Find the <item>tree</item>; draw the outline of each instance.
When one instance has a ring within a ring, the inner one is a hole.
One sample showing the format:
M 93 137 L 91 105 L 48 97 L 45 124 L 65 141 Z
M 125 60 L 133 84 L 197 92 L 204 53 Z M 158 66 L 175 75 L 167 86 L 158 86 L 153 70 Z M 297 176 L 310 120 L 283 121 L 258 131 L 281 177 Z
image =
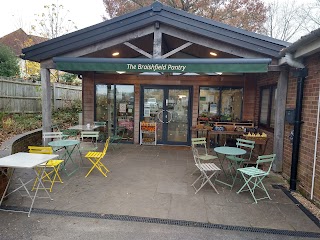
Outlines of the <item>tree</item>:
M 261 0 L 161 0 L 162 3 L 175 8 L 201 16 L 225 23 L 233 26 L 242 28 L 249 31 L 260 32 L 264 30 L 263 25 L 266 20 L 266 13 L 267 9 Z M 147 6 L 153 3 L 153 0 L 103 0 L 107 17 L 104 19 L 113 18 L 135 10 L 142 7 Z
M 316 29 L 320 27 L 320 0 L 315 0 L 305 9 L 304 7 L 303 11 L 306 16 L 307 14 L 307 20 L 305 25 L 304 26 L 304 27 L 307 32 L 311 32 L 311 31 Z
M 32 61 L 26 60 L 25 65 L 25 74 L 27 78 L 31 78 L 35 80 L 39 80 L 40 78 L 40 64 L 38 62 L 34 62 Z M 35 44 L 32 38 L 29 38 L 28 40 L 23 43 L 24 47 L 29 47 Z
M 267 20 L 265 26 L 265 34 L 271 37 L 279 39 L 284 41 L 295 40 L 301 35 L 305 34 L 305 27 L 308 23 L 308 16 L 311 9 L 305 4 L 299 4 L 294 0 L 290 0 L 282 1 L 275 0 L 267 6 Z
M 44 10 L 41 14 L 35 14 L 36 18 L 35 20 L 36 24 L 31 26 L 32 31 L 46 38 L 52 39 L 67 33 L 73 30 L 76 30 L 77 28 L 72 20 L 66 19 L 69 12 L 68 10 L 65 10 L 63 5 L 59 5 L 57 0 L 57 4 L 45 5 Z
M 18 59 L 15 55 L 13 51 L 8 47 L 4 45 L 0 44 L 0 76 L 11 77 L 20 75 L 19 74 L 19 66 Z
M 70 10 L 65 10 L 63 5 L 57 3 L 60 2 L 57 0 L 55 5 L 53 2 L 51 5 L 44 5 L 44 12 L 40 14 L 35 14 L 36 18 L 35 20 L 36 24 L 31 26 L 32 31 L 46 38 L 52 39 L 58 37 L 67 33 L 73 30 L 76 30 L 77 28 L 75 24 L 72 20 L 68 19 L 67 16 Z M 51 70 L 51 74 L 56 79 L 53 81 L 60 82 L 60 75 L 59 71 L 55 70 Z

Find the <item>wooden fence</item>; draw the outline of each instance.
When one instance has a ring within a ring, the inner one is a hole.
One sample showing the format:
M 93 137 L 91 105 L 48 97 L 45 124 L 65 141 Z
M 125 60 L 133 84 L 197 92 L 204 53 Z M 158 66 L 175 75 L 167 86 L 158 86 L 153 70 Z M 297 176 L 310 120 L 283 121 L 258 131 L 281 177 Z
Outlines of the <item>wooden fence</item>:
M 0 111 L 4 112 L 17 113 L 33 113 L 42 111 L 41 104 L 41 82 L 34 82 L 23 80 L 16 79 L 12 79 L 1 77 L 0 80 Z M 54 109 L 69 107 L 74 101 L 82 101 L 82 86 L 75 86 L 67 85 L 59 83 L 51 83 L 52 93 L 52 101 Z

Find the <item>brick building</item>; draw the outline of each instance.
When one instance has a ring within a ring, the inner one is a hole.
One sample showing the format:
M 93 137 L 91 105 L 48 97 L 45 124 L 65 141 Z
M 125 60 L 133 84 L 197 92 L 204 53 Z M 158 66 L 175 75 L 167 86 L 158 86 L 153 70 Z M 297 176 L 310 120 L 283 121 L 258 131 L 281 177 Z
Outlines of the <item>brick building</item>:
M 82 76 L 83 102 L 83 123 L 92 123 L 97 120 L 106 122 L 109 135 L 116 134 L 119 128 L 123 129 L 123 141 L 135 144 L 141 143 L 141 139 L 150 139 L 158 144 L 177 145 L 190 145 L 191 137 L 196 135 L 190 128 L 198 125 L 200 117 L 205 117 L 210 123 L 233 122 L 247 127 L 256 126 L 268 134 L 269 138 L 265 153 L 276 153 L 277 157 L 273 169 L 291 178 L 292 146 L 288 137 L 293 125 L 286 123 L 286 113 L 293 113 L 285 109 L 295 108 L 297 113 L 296 98 L 297 77 L 292 76 L 292 72 L 304 73 L 305 65 L 300 60 L 306 56 L 308 61 L 316 63 L 316 52 L 314 57 L 305 54 L 299 49 L 304 47 L 304 43 L 292 44 L 206 19 L 155 2 L 150 6 L 78 31 L 36 45 L 23 50 L 24 58 L 41 63 L 41 76 L 43 96 L 42 103 L 44 115 L 43 128 L 49 132 L 51 124 L 51 107 L 49 86 L 50 80 L 50 68 L 78 74 Z M 308 91 L 303 99 L 303 123 L 301 130 L 300 153 L 298 161 L 298 186 L 311 196 L 310 186 L 311 182 L 314 142 L 309 136 L 318 127 L 315 123 L 317 112 L 317 99 L 319 88 L 318 79 L 314 76 L 308 75 L 304 91 Z M 157 125 L 156 142 L 154 134 L 148 137 L 141 136 L 140 121 L 155 121 Z M 319 201 L 319 168 L 315 177 L 316 189 L 312 198 Z M 295 50 L 304 55 L 296 55 Z M 310 70 L 315 69 L 310 63 Z M 296 183 L 296 178 L 290 181 Z

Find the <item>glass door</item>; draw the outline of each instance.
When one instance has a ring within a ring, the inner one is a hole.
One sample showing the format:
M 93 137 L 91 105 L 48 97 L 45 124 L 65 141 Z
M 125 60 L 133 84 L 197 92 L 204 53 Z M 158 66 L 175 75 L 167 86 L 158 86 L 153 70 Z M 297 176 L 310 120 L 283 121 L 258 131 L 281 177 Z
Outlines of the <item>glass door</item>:
M 188 145 L 189 141 L 190 118 L 190 88 L 184 88 L 173 86 L 168 87 L 166 86 L 161 86 L 157 87 L 153 86 L 147 87 L 143 87 L 142 96 L 143 101 L 141 115 L 141 119 L 148 122 L 157 122 L 157 144 Z

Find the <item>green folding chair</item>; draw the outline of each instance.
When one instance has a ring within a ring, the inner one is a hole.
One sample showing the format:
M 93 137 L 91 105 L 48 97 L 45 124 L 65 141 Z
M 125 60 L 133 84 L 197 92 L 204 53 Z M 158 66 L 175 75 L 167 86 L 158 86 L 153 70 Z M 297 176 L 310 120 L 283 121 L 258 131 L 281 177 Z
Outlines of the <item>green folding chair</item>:
M 266 199 L 267 198 L 271 200 L 270 196 L 268 192 L 263 183 L 263 179 L 267 176 L 269 175 L 273 162 L 275 158 L 276 154 L 272 154 L 270 155 L 265 155 L 259 156 L 255 167 L 251 167 L 239 168 L 238 170 L 241 174 L 245 182 L 243 186 L 241 187 L 237 193 L 238 194 L 245 191 L 250 191 L 251 194 L 256 204 L 258 200 Z M 260 189 L 264 192 L 266 196 L 260 198 L 256 198 L 256 188 Z M 267 171 L 260 169 L 259 170 L 259 165 L 261 165 L 262 163 L 266 169 L 267 167 Z
M 99 141 L 105 142 L 107 138 L 107 130 L 106 132 L 107 126 L 107 122 L 103 121 L 94 121 L 94 125 L 96 126 L 100 126 L 98 127 L 99 135 Z
M 228 168 L 231 173 L 232 179 L 233 177 L 233 182 L 231 188 L 233 187 L 237 178 L 238 174 L 237 169 L 243 167 L 244 162 L 250 162 L 251 160 L 252 155 L 254 147 L 255 147 L 255 141 L 238 138 L 237 137 L 236 147 L 246 150 L 247 153 L 243 155 L 240 156 L 228 155 L 225 157 L 229 160 L 229 164 Z M 232 173 L 233 171 L 234 173 L 234 174 Z
M 121 141 L 123 139 L 124 131 L 125 133 L 125 128 L 121 127 L 117 127 L 115 130 L 114 135 L 110 137 L 110 144 L 113 150 L 115 149 L 114 145 L 118 145 Z

